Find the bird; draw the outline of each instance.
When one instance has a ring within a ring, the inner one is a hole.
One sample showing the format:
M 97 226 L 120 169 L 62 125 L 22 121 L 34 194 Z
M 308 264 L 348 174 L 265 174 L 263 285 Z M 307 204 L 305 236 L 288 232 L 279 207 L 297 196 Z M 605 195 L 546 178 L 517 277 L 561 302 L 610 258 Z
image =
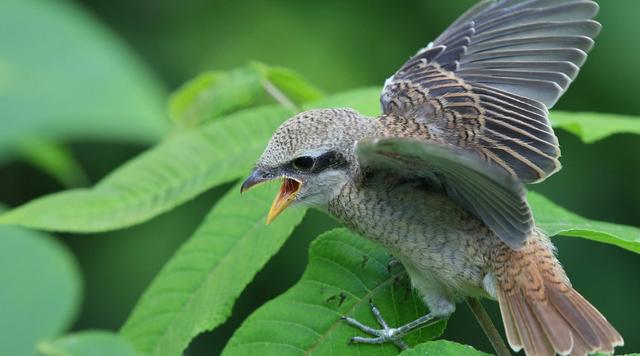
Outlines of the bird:
M 314 109 L 290 117 L 276 130 L 241 189 L 243 193 L 259 183 L 276 180 L 283 182 L 267 216 L 267 224 L 290 206 L 312 207 L 325 211 L 353 231 L 385 248 L 406 270 L 412 283 L 430 312 L 412 323 L 393 328 L 388 326 L 377 308 L 371 307 L 382 328 L 376 329 L 346 316 L 344 320 L 372 337 L 353 337 L 352 342 L 375 344 L 391 342 L 403 349 L 407 346 L 401 338 L 418 327 L 453 314 L 459 301 L 468 297 L 486 298 L 498 301 L 508 344 L 515 351 L 524 350 L 526 355 L 584 355 L 600 351 L 611 353 L 624 342 L 620 334 L 600 312 L 573 288 L 546 233 L 537 227 L 526 197 L 526 185 L 543 181 L 561 168 L 559 143 L 549 121 L 549 111 L 575 79 L 602 26 L 594 19 L 600 7 L 592 0 L 482 0 L 468 10 L 431 43 L 421 49 L 385 81 L 380 100 L 382 115 L 369 118 L 350 108 Z

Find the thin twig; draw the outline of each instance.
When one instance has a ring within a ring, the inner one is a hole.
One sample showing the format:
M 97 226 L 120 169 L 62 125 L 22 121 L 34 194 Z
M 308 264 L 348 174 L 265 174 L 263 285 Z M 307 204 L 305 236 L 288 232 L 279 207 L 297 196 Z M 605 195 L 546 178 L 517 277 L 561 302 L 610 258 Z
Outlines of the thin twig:
M 275 86 L 268 80 L 264 79 L 262 82 L 264 88 L 266 92 L 274 98 L 279 104 L 288 109 L 296 113 L 300 112 L 300 108 L 299 108 L 283 93 Z
M 466 302 L 487 337 L 492 345 L 498 356 L 511 356 L 511 352 L 510 352 L 501 336 L 492 321 L 490 317 L 479 300 L 476 298 L 466 298 Z

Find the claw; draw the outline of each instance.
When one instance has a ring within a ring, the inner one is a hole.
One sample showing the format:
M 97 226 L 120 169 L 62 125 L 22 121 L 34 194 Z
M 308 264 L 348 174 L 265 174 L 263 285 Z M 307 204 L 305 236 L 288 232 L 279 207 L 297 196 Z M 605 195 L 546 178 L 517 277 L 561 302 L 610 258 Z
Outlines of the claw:
M 374 304 L 371 298 L 369 301 L 371 310 L 375 317 L 378 323 L 384 330 L 388 330 L 390 329 L 388 325 L 382 316 L 380 311 L 379 310 Z
M 405 335 L 412 331 L 432 322 L 435 318 L 428 314 L 416 320 L 397 328 L 390 328 L 382 316 L 382 315 L 371 299 L 369 301 L 372 312 L 382 329 L 375 329 L 364 324 L 350 317 L 342 316 L 339 318 L 351 326 L 356 328 L 374 337 L 363 337 L 357 336 L 353 337 L 349 340 L 349 344 L 363 343 L 366 344 L 380 344 L 390 342 L 397 346 L 400 350 L 404 350 L 409 347 L 402 339 Z

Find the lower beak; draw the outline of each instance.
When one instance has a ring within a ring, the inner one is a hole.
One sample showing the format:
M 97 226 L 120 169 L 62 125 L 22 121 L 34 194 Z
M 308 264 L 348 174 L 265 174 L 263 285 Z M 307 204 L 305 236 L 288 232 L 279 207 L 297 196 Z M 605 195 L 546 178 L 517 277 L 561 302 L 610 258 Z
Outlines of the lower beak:
M 302 184 L 301 182 L 295 179 L 284 177 L 278 194 L 275 198 L 267 217 L 266 223 L 269 224 L 294 201 L 301 188 Z M 274 179 L 273 175 L 264 172 L 260 170 L 255 170 L 252 174 L 243 184 L 241 188 L 241 193 L 242 193 L 259 184 Z
M 301 182 L 294 179 L 284 177 L 280 190 L 278 194 L 275 198 L 273 202 L 270 210 L 267 217 L 266 223 L 269 224 L 283 211 L 294 201 L 302 185 Z

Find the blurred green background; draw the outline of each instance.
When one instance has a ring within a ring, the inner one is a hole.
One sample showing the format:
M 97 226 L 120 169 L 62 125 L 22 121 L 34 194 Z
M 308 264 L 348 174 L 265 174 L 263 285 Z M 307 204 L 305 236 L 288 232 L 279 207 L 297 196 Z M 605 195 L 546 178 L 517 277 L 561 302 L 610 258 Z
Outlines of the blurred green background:
M 474 1 L 403 0 L 399 1 L 296 1 L 136 0 L 20 1 L 1 0 L 0 7 L 0 202 L 12 207 L 42 195 L 64 189 L 59 180 L 72 185 L 90 185 L 159 139 L 169 126 L 165 111 L 166 94 L 203 70 L 230 69 L 254 60 L 295 69 L 329 93 L 363 86 L 380 85 L 415 51 L 428 43 Z M 172 211 L 134 228 L 94 236 L 58 235 L 76 257 L 83 273 L 84 299 L 73 329 L 118 329 L 149 282 L 176 249 L 191 233 L 227 186 L 213 190 Z M 564 169 L 545 183 L 531 187 L 568 209 L 589 218 L 640 226 L 640 136 L 620 135 L 589 145 L 582 144 L 576 137 L 560 131 Z M 640 115 L 639 26 L 640 0 L 600 0 L 603 30 L 579 78 L 555 108 L 570 111 L 590 111 Z M 621 351 L 640 351 L 640 282 L 640 259 L 629 251 L 580 239 L 557 237 L 558 253 L 574 284 L 620 330 L 627 344 Z M 306 264 L 308 244 L 317 234 L 336 224 L 318 212 L 311 212 L 284 247 L 242 295 L 229 322 L 214 332 L 197 337 L 187 352 L 190 356 L 218 354 L 235 328 L 256 307 L 287 289 L 299 278 Z M 73 153 L 86 175 L 55 179 L 38 168 L 39 160 L 33 142 L 42 142 L 42 137 L 64 143 L 56 148 Z M 464 305 L 460 305 L 443 337 L 490 351 L 490 346 Z M 53 18 L 54 30 L 38 31 L 38 26 Z M 498 321 L 496 303 L 486 303 Z M 63 130 L 73 125 L 84 126 L 83 130 Z M 79 20 L 71 27 L 68 15 Z M 92 65 L 101 65 L 102 72 L 94 70 Z

